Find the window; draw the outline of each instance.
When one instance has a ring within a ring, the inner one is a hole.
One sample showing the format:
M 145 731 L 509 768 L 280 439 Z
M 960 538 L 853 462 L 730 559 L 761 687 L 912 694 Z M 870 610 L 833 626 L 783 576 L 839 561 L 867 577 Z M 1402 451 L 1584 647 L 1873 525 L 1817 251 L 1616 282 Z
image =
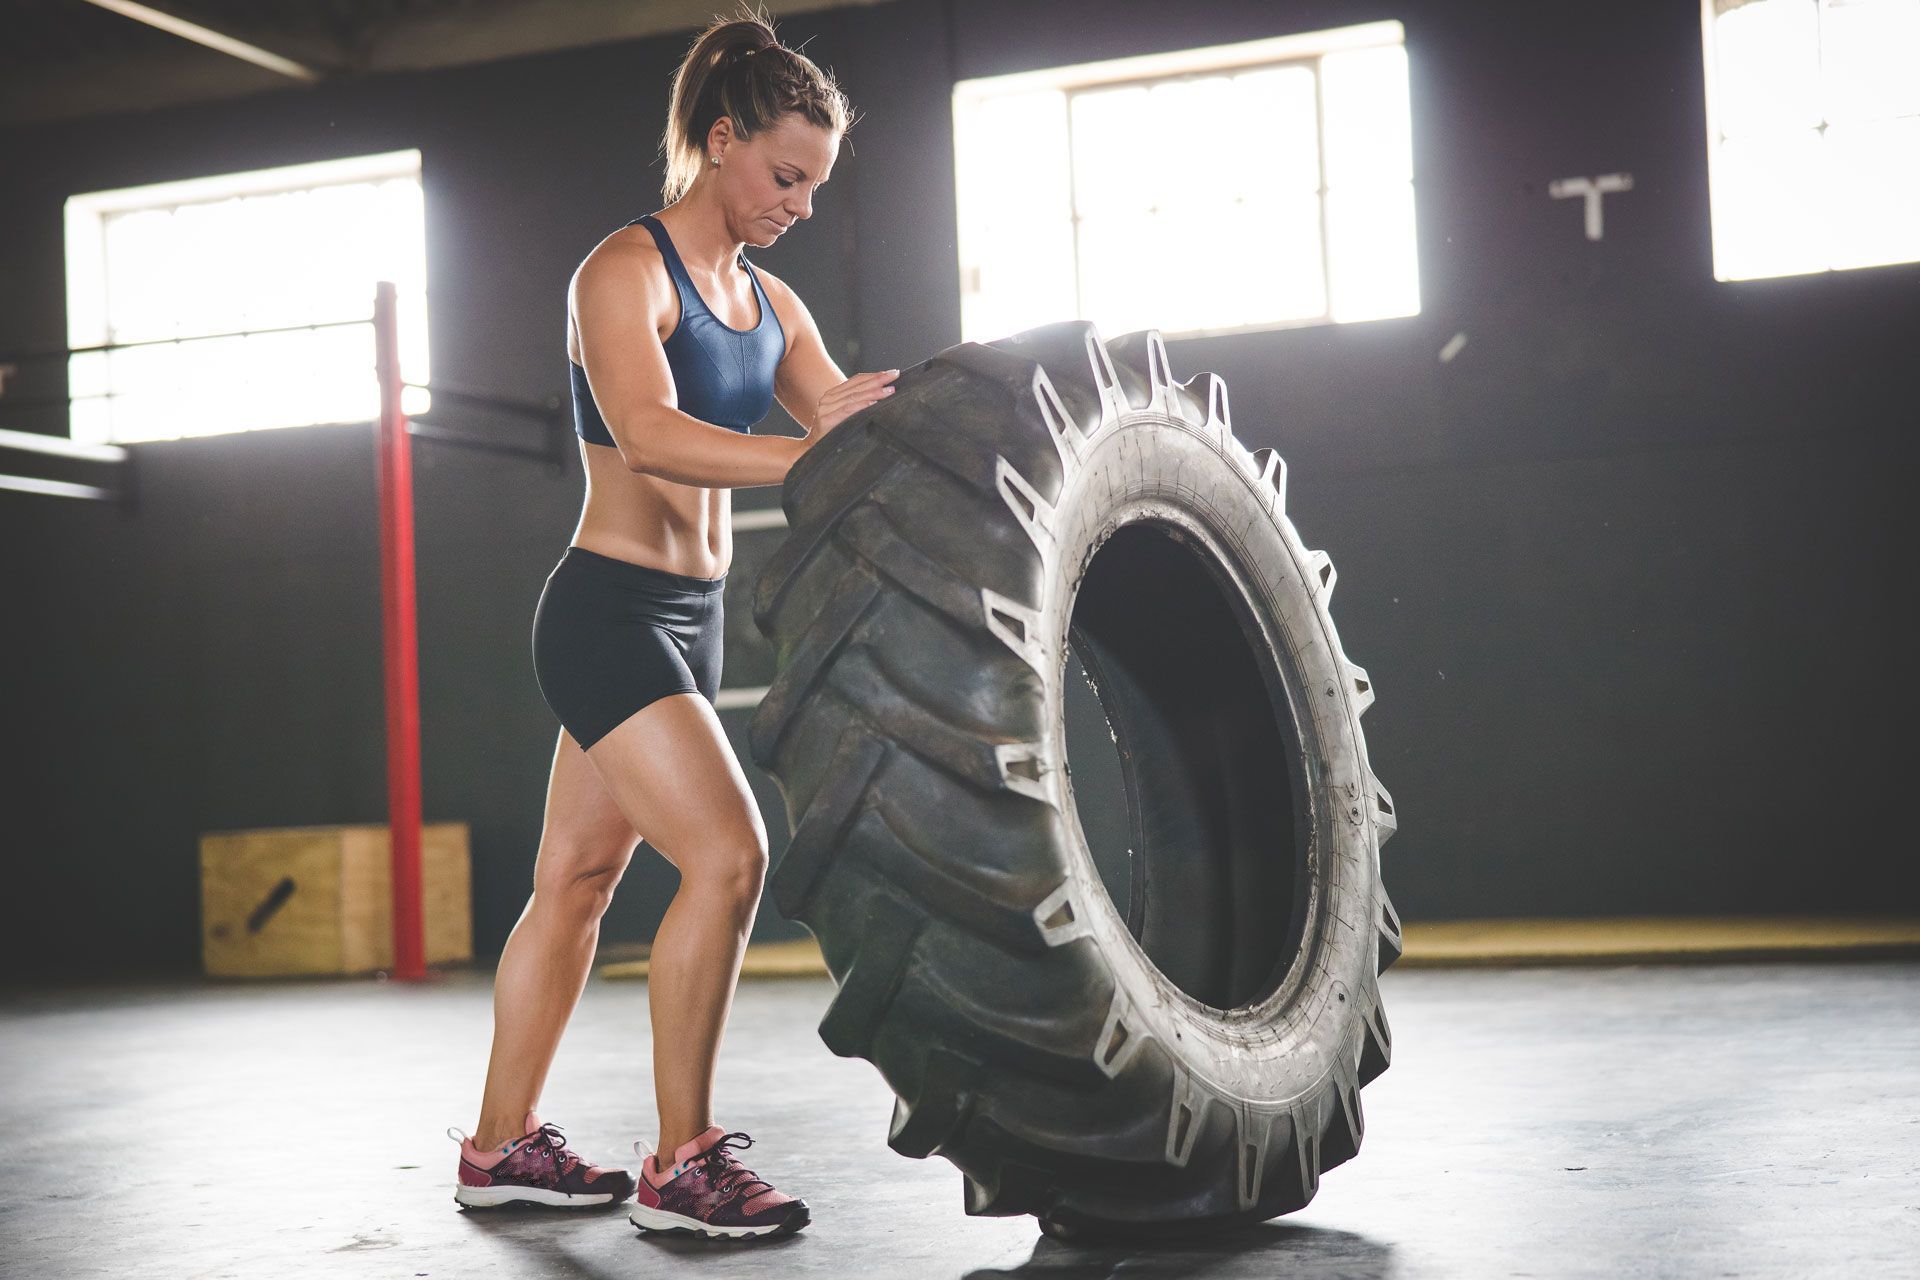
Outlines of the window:
M 1057 319 L 1086 318 L 1109 335 L 1152 327 L 1171 337 L 1406 316 L 1419 313 L 1406 51 L 1399 22 L 1381 22 L 1337 30 L 959 82 L 954 97 L 963 340 L 986 340 Z
M 370 423 L 378 414 L 371 312 L 377 280 L 391 280 L 397 286 L 400 360 L 408 380 L 424 384 L 428 377 L 423 203 L 419 151 L 406 151 L 72 196 L 65 204 L 72 434 L 78 440 L 121 443 L 330 422 Z M 410 414 L 426 410 L 425 392 L 408 389 L 402 407 Z
M 1920 260 L 1920 21 L 1920 0 L 1702 0 L 1714 272 L 1721 281 L 1788 275 Z

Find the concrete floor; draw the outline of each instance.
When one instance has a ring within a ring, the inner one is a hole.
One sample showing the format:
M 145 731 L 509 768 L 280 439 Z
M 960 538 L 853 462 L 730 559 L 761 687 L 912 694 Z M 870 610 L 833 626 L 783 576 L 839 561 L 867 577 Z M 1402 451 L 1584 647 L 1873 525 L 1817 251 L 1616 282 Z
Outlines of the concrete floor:
M 717 1118 L 757 1137 L 747 1163 L 812 1204 L 812 1226 L 771 1246 L 725 1246 L 642 1237 L 619 1212 L 460 1212 L 451 1201 L 454 1148 L 443 1128 L 473 1126 L 490 1027 L 491 973 L 459 973 L 426 986 L 309 982 L 0 994 L 0 1274 L 42 1277 L 633 1277 L 674 1271 L 705 1276 L 1060 1277 L 1912 1276 L 1920 1247 L 1920 964 L 1891 962 L 1813 967 L 1781 965 L 1392 973 L 1384 982 L 1397 1060 L 1365 1094 L 1368 1131 L 1360 1157 L 1330 1174 L 1309 1209 L 1200 1250 L 1077 1249 L 1040 1236 L 1033 1219 L 967 1219 L 952 1166 L 894 1156 L 883 1144 L 892 1095 L 868 1063 L 832 1057 L 814 1031 L 831 993 L 826 980 L 751 981 L 740 987 L 721 1060 Z M 593 1158 L 619 1157 L 654 1129 L 644 983 L 592 982 L 562 1049 L 542 1109 Z

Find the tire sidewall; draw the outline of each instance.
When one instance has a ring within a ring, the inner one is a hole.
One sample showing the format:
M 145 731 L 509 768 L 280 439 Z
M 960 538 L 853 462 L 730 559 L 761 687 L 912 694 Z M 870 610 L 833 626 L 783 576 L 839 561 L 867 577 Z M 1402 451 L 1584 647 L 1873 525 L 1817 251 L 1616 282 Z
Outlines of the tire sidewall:
M 1053 629 L 1044 651 L 1054 657 L 1045 681 L 1050 758 L 1064 765 L 1067 632 L 1076 588 L 1100 546 L 1120 528 L 1144 519 L 1158 524 L 1197 553 L 1239 616 L 1277 714 L 1302 750 L 1296 800 L 1309 804 L 1305 925 L 1299 948 L 1281 982 L 1254 1004 L 1230 1011 L 1209 1007 L 1180 990 L 1152 964 L 1106 892 L 1066 783 L 1061 783 L 1061 857 L 1079 922 L 1071 936 L 1050 936 L 1056 945 L 1082 935 L 1112 974 L 1116 996 L 1108 1020 L 1128 1029 L 1120 1055 L 1102 1067 L 1115 1075 L 1149 1038 L 1213 1094 L 1262 1108 L 1285 1109 L 1323 1088 L 1359 1044 L 1362 992 L 1376 966 L 1377 849 L 1368 813 L 1367 767 L 1344 658 L 1303 546 L 1244 448 L 1226 432 L 1152 411 L 1124 415 L 1090 439 L 1055 508 L 1056 554 L 1048 557 L 1044 614 Z

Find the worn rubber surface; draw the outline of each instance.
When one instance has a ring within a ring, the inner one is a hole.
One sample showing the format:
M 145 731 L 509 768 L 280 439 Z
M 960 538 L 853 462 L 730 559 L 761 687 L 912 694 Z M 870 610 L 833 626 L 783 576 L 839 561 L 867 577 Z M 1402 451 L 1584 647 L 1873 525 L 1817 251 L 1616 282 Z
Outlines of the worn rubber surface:
M 628 1218 L 639 1230 L 648 1235 L 683 1236 L 719 1242 L 765 1240 L 793 1234 L 810 1224 L 810 1213 L 802 1212 L 778 1224 L 761 1227 L 718 1227 L 689 1217 L 636 1204 L 629 1209 Z
M 794 835 L 769 885 L 779 909 L 815 933 L 838 989 L 819 1031 L 832 1052 L 873 1061 L 897 1095 L 888 1145 L 907 1156 L 943 1155 L 963 1172 L 967 1214 L 1036 1214 L 1051 1233 L 1146 1232 L 1261 1220 L 1305 1206 L 1324 1171 L 1355 1155 L 1364 1134 L 1359 1088 L 1387 1066 L 1391 1044 L 1375 978 L 1399 953 L 1399 924 L 1380 884 L 1378 848 L 1396 827 L 1392 802 L 1369 768 L 1359 717 L 1374 698 L 1367 674 L 1344 657 L 1328 608 L 1337 575 L 1326 553 L 1306 549 L 1285 510 L 1285 465 L 1273 451 L 1248 452 L 1231 433 L 1225 384 L 1209 373 L 1176 385 L 1155 330 L 1103 342 L 1090 324 L 1072 321 L 949 350 L 899 375 L 896 393 L 841 423 L 793 467 L 782 493 L 790 533 L 755 585 L 754 619 L 776 647 L 777 675 L 751 720 L 751 757 L 780 783 Z M 1097 690 L 1126 777 L 1131 886 L 1124 918 L 1086 845 L 1067 772 L 1063 707 L 1070 649 Z

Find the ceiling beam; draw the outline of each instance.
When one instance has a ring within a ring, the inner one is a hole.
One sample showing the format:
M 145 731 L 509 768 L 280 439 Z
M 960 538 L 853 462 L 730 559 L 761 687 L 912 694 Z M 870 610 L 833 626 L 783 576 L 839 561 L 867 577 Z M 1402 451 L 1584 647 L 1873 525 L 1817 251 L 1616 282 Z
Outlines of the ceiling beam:
M 295 80 L 311 83 L 319 81 L 327 73 L 324 68 L 309 66 L 228 33 L 154 6 L 129 0 L 85 0 L 99 7 Z
M 718 7 L 713 0 L 506 0 L 479 8 L 403 14 L 361 32 L 358 47 L 350 52 L 323 32 L 220 33 L 192 20 L 165 13 L 168 20 L 257 50 L 319 75 L 299 82 L 306 86 L 335 84 L 342 76 L 429 70 L 680 32 L 691 35 L 704 27 Z M 239 97 L 295 87 L 286 73 L 240 56 L 209 58 L 210 43 L 188 35 L 199 47 L 99 57 L 22 69 L 0 77 L 0 128 Z M 764 0 L 777 20 L 796 13 L 883 3 L 889 0 Z M 128 0 L 87 0 L 118 12 L 138 8 L 160 16 L 164 10 Z
M 533 0 L 518 0 L 476 13 L 465 10 L 428 10 L 401 15 L 372 29 L 366 72 L 424 69 L 473 63 L 684 31 L 690 40 L 725 7 L 710 0 Z M 879 4 L 888 0 L 763 0 L 777 25 L 782 18 L 796 13 Z

